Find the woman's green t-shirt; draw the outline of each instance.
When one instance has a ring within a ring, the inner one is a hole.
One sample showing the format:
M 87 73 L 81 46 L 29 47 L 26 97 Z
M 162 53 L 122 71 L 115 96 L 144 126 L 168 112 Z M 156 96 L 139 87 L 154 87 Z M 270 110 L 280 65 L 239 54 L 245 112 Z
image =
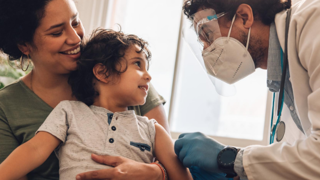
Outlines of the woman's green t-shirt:
M 34 93 L 20 80 L 0 90 L 0 163 L 5 160 L 5 159 L 15 148 L 29 140 L 34 136 L 36 131 L 53 109 Z M 59 180 L 59 163 L 57 158 L 53 152 L 48 159 L 40 166 L 28 174 L 28 180 L 52 180 L 50 179 Z M 150 87 L 146 102 L 143 106 L 130 107 L 129 109 L 134 109 L 138 115 L 144 115 L 149 111 L 160 104 L 164 104 L 165 100 L 155 90 L 151 85 Z

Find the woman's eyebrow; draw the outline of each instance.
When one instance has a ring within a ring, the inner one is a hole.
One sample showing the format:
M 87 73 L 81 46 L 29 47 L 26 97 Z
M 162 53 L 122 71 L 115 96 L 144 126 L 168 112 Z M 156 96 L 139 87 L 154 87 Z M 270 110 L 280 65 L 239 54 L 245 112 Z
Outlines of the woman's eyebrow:
M 72 16 L 72 20 L 73 20 L 79 15 L 78 11 L 76 14 Z
M 59 23 L 61 24 L 57 24 L 52 26 L 48 29 L 47 28 L 46 32 L 52 29 L 63 26 L 65 24 L 63 23 Z M 76 14 L 72 16 L 72 20 L 74 20 L 78 15 L 78 11 Z
M 63 26 L 65 24 L 63 23 L 59 23 L 61 24 L 57 24 L 52 26 L 48 29 L 44 32 L 46 32 L 52 29 Z

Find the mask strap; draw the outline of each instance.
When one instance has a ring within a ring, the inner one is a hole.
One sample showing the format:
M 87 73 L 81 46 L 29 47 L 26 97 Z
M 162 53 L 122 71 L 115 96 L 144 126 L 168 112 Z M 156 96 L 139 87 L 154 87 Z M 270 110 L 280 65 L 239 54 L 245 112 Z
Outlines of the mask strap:
M 247 53 L 248 51 L 249 44 L 251 33 L 251 26 L 248 33 L 248 35 L 246 47 Z M 228 36 L 228 40 L 229 40 L 231 33 L 232 28 L 235 20 L 236 14 L 235 14 L 232 20 L 231 26 L 229 30 Z
M 236 14 L 235 14 L 232 20 L 231 26 L 229 30 L 228 36 L 228 40 L 229 40 L 231 33 L 232 28 L 235 20 Z
M 247 53 L 248 51 L 249 43 L 251 32 L 251 26 L 248 33 L 248 35 L 246 47 Z

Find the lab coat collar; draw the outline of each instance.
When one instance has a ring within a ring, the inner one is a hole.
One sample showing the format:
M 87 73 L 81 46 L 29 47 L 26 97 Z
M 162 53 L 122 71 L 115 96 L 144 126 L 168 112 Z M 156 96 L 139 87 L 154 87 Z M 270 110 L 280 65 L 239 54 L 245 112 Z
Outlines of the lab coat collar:
M 267 85 L 270 91 L 273 92 L 278 92 L 280 88 L 281 77 L 282 73 L 281 68 L 281 47 L 278 38 L 275 25 L 273 22 L 270 26 L 269 45 L 268 53 L 267 68 Z

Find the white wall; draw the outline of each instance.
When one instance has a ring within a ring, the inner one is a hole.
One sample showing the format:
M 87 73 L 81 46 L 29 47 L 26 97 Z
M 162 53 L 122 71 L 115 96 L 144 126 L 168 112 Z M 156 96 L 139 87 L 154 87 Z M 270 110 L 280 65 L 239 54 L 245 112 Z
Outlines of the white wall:
M 77 6 L 80 17 L 81 20 L 86 31 L 86 35 L 87 35 L 91 34 L 92 30 L 97 28 L 100 27 L 106 27 L 108 14 L 109 4 L 109 0 L 76 0 L 76 6 Z

